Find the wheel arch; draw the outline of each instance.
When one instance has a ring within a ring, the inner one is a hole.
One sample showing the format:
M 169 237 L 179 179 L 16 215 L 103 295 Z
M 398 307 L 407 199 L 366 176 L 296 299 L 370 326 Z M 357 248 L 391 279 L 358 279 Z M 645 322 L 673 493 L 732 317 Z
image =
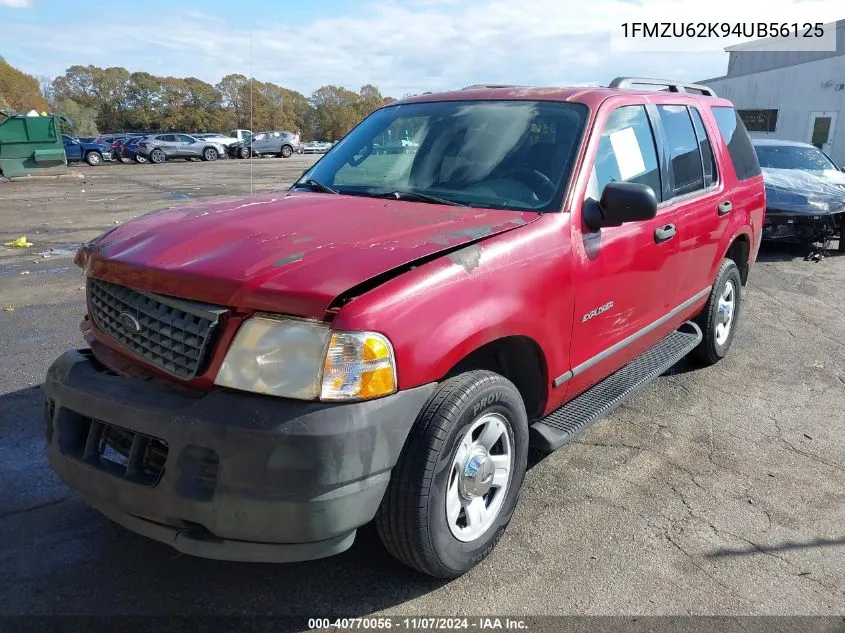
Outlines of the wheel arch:
M 750 232 L 742 231 L 733 237 L 729 244 L 724 250 L 722 259 L 729 258 L 735 262 L 740 272 L 740 277 L 743 287 L 747 284 L 750 268 L 751 244 L 752 244 Z M 722 260 L 715 265 L 717 270 Z
M 479 333 L 471 343 L 467 341 L 460 346 L 461 350 L 471 349 L 461 355 L 457 350 L 453 350 L 452 357 L 460 355 L 457 361 L 453 362 L 442 377 L 442 381 L 466 371 L 477 370 L 490 370 L 513 382 L 522 397 L 529 419 L 540 417 L 545 409 L 548 398 L 548 369 L 547 360 L 541 346 L 530 336 L 519 334 L 494 337 L 487 333 Z

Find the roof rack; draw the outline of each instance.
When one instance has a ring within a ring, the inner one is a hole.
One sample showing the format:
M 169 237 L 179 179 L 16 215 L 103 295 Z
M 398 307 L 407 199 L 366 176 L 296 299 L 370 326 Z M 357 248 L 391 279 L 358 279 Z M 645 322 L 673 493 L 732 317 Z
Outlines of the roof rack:
M 463 90 L 488 89 L 515 88 L 523 88 L 528 87 L 523 85 L 503 84 L 476 84 L 474 85 L 467 86 L 461 89 Z
M 715 91 L 709 87 L 699 84 L 679 82 L 674 80 L 652 78 L 636 77 L 617 77 L 610 83 L 608 87 L 622 89 L 630 88 L 635 85 L 648 85 L 665 86 L 671 92 L 688 92 L 699 93 L 705 96 L 716 97 Z

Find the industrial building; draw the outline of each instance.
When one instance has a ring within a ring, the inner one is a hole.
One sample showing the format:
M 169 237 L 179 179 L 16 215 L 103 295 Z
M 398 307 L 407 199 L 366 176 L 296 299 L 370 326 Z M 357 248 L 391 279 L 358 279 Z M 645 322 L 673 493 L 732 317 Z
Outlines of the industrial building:
M 699 82 L 709 86 L 720 96 L 731 100 L 737 107 L 752 137 L 771 137 L 812 143 L 824 151 L 840 166 L 845 165 L 845 20 L 836 21 L 836 51 L 800 51 L 766 50 L 766 42 L 760 40 L 726 48 L 729 55 L 728 71 L 725 76 L 703 80 Z

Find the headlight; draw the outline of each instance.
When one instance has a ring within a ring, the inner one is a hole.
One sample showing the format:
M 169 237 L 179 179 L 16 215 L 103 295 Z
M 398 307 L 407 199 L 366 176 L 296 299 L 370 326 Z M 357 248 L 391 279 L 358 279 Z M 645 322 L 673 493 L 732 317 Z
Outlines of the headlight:
M 215 380 L 217 385 L 264 394 L 307 400 L 362 400 L 390 394 L 397 390 L 393 350 L 388 340 L 380 334 L 361 332 L 332 332 L 327 324 L 306 320 L 260 315 L 247 320 L 241 327 L 228 351 Z
M 263 315 L 251 318 L 242 325 L 228 351 L 215 381 L 219 385 L 254 392 L 301 399 L 315 399 L 319 395 L 320 381 L 320 372 L 330 331 L 327 325 L 304 320 L 279 319 Z

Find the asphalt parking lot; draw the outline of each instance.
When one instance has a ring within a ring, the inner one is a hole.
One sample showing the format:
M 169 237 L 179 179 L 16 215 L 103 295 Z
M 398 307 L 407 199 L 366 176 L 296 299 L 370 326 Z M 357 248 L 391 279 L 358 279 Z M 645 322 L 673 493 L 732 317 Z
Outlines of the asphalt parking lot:
M 50 362 L 65 349 L 79 345 L 78 323 L 84 311 L 83 280 L 71 261 L 76 246 L 104 230 L 153 209 L 195 199 L 260 193 L 288 186 L 314 158 L 299 155 L 289 159 L 153 165 L 74 166 L 86 178 L 58 181 L 0 182 L 0 243 L 25 234 L 34 245 L 25 249 L 0 248 L 0 498 L 0 590 L 0 614 L 286 614 L 303 616 L 549 614 L 843 614 L 845 605 L 845 256 L 833 254 L 819 263 L 803 261 L 803 251 L 764 248 L 745 291 L 740 327 L 730 357 L 713 367 L 699 371 L 683 363 L 567 447 L 534 464 L 527 476 L 519 507 L 505 537 L 483 565 L 447 584 L 414 574 L 384 553 L 372 528 L 363 529 L 351 551 L 335 558 L 294 565 L 235 564 L 191 558 L 114 525 L 65 488 L 47 467 L 43 450 L 40 383 Z

